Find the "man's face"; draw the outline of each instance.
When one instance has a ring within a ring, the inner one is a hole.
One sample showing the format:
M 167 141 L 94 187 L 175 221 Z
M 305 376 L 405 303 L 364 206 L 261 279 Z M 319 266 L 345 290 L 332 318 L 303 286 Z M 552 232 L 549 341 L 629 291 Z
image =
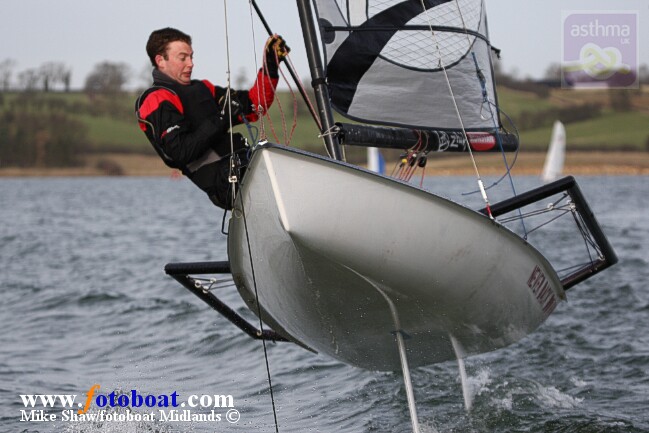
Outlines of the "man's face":
M 156 55 L 156 62 L 159 70 L 174 80 L 181 84 L 186 85 L 190 84 L 193 65 L 193 51 L 190 45 L 185 42 L 179 41 L 175 41 L 168 44 L 166 56 Z

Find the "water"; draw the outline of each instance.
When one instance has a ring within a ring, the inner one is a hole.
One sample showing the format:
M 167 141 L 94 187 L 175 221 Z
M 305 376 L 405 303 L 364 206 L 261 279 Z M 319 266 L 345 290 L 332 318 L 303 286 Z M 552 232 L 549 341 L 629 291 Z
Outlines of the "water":
M 184 180 L 115 178 L 75 178 L 67 179 L 0 179 L 0 243 L 2 332 L 0 336 L 0 430 L 10 432 L 275 431 L 262 344 L 247 337 L 163 273 L 166 262 L 226 259 L 226 242 L 220 233 L 221 215 L 197 189 Z M 422 431 L 463 432 L 649 432 L 649 354 L 648 177 L 585 177 L 579 181 L 619 256 L 621 263 L 568 292 L 569 297 L 537 332 L 504 350 L 465 359 L 472 410 L 466 411 L 456 361 L 411 370 Z M 286 343 L 267 345 L 279 430 L 283 432 L 407 432 L 412 428 L 400 373 L 377 373 L 357 369 Z M 156 420 L 135 422 L 21 422 L 22 394 L 75 394 L 81 403 L 92 384 L 100 384 L 100 393 L 136 390 L 142 394 L 231 395 L 240 414 L 240 422 L 176 422 Z M 453 196 L 475 185 L 470 178 L 428 178 L 428 187 Z M 224 290 L 221 296 L 252 320 L 233 290 Z M 526 177 L 518 187 L 521 191 L 538 180 Z

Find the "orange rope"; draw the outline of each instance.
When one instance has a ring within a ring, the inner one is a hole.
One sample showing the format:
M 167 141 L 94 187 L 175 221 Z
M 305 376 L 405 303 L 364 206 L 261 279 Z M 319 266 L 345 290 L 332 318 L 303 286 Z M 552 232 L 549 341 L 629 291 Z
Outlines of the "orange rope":
M 284 139 L 284 144 L 289 146 L 295 130 L 297 126 L 297 98 L 293 89 L 283 71 L 279 68 L 280 62 L 277 53 L 275 53 L 275 59 L 278 65 L 278 70 L 289 89 L 293 103 L 293 120 L 290 132 L 288 130 L 285 113 L 280 100 L 277 96 L 275 99 L 277 100 L 277 106 L 279 111 Z M 276 142 L 280 142 L 268 109 L 265 114 L 268 120 L 271 131 Z M 264 55 L 264 67 L 267 72 L 267 60 Z

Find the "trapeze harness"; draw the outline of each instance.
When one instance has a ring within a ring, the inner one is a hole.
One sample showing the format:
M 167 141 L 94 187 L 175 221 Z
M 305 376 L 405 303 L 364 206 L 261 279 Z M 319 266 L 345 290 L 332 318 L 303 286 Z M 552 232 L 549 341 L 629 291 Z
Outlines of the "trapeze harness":
M 216 206 L 226 209 L 231 209 L 232 205 L 231 189 L 229 179 L 231 174 L 230 163 L 233 153 L 247 163 L 247 143 L 241 134 L 233 134 L 232 144 L 228 131 L 229 121 L 223 115 L 216 99 L 215 87 L 207 80 L 194 80 L 188 85 L 181 85 L 165 80 L 158 79 L 162 74 L 155 69 L 154 78 L 156 82 L 163 81 L 163 85 L 155 85 L 147 90 L 137 99 L 135 109 L 139 124 L 156 151 L 166 165 L 179 170 L 208 195 L 210 199 Z M 165 151 L 163 138 L 182 126 L 171 124 L 166 131 L 156 131 L 156 126 L 145 118 L 158 109 L 165 103 L 172 104 L 184 117 L 182 127 L 209 140 L 209 147 L 202 155 L 185 165 L 173 158 Z M 205 124 L 208 119 L 212 121 L 207 128 Z M 140 111 L 144 105 L 147 112 Z M 239 179 L 244 174 L 240 172 Z

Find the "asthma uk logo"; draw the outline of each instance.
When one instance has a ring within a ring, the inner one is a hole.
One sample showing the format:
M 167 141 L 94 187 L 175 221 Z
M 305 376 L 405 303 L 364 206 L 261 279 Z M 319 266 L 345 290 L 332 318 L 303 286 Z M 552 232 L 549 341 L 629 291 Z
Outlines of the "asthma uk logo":
M 638 11 L 563 11 L 562 46 L 562 86 L 584 88 L 638 88 Z

